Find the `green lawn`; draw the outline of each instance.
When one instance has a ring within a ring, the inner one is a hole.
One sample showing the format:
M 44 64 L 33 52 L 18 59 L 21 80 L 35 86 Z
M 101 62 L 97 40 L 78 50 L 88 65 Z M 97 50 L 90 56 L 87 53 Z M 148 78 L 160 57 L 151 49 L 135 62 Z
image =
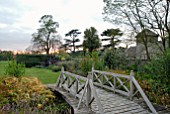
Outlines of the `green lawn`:
M 56 82 L 58 77 L 60 73 L 61 72 L 52 72 L 51 70 L 43 68 L 26 68 L 26 72 L 25 72 L 24 76 L 33 76 L 38 78 L 43 84 L 47 84 L 54 83 Z M 5 69 L 5 65 L 6 66 L 8 62 L 6 61 L 0 61 L 0 76 L 4 76 Z

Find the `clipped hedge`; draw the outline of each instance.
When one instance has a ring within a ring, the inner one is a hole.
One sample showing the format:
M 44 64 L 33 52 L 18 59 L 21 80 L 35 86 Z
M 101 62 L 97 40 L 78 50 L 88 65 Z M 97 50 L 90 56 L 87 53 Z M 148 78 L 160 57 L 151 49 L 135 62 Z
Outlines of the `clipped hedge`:
M 54 55 L 50 55 L 36 54 L 32 55 L 34 54 L 29 55 L 31 54 L 19 54 L 21 55 L 16 55 L 16 58 L 17 62 L 22 63 L 24 63 L 26 67 L 30 67 L 41 66 L 39 65 L 44 66 L 48 66 L 49 64 L 54 62 L 57 61 Z

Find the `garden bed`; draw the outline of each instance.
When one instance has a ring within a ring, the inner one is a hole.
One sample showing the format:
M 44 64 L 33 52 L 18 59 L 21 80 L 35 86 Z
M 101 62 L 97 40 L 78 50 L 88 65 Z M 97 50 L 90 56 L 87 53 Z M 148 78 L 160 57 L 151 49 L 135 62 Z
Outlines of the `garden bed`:
M 0 77 L 0 114 L 7 114 L 5 113 L 12 114 L 33 114 L 37 113 L 44 114 L 52 113 L 59 114 L 69 114 L 71 113 L 71 109 L 70 105 L 63 100 L 57 93 L 54 93 L 45 87 L 37 78 L 33 77 L 22 77 L 18 78 L 14 77 Z

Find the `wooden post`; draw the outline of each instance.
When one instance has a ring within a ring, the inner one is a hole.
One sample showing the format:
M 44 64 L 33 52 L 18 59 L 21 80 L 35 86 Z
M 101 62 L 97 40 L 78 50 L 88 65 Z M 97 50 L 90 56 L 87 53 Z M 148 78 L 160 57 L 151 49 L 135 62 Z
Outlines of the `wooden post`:
M 134 87 L 133 82 L 134 73 L 133 70 L 131 70 L 130 75 L 130 93 L 129 94 L 130 100 L 133 100 Z
M 91 90 L 89 82 L 87 85 L 87 91 L 86 100 L 86 104 L 88 108 L 92 108 L 91 107 L 89 104 L 91 100 Z M 91 73 L 88 73 L 88 80 L 91 80 Z
M 64 71 L 64 67 L 62 65 L 61 72 L 61 84 L 62 84 L 64 80 L 64 75 L 63 77 Z
M 62 65 L 61 72 L 64 73 L 64 67 Z
M 69 93 L 70 91 L 70 87 L 69 89 L 70 83 L 70 79 L 69 75 L 65 78 L 67 78 L 67 87 Z
M 116 90 L 116 76 L 114 76 L 114 94 Z
M 61 86 L 59 85 L 64 81 L 62 80 L 63 78 L 64 66 L 63 68 L 62 66 L 60 76 L 59 75 L 58 79 L 56 83 L 56 87 L 57 87 Z
M 92 66 L 91 77 L 92 81 L 94 81 L 94 63 Z
M 78 83 L 78 78 L 76 78 L 76 85 L 75 90 L 76 94 L 75 97 L 77 95 L 78 91 L 78 85 L 79 81 Z
M 104 85 L 104 74 L 102 74 L 101 80 L 102 84 L 102 88 L 105 88 L 103 87 Z

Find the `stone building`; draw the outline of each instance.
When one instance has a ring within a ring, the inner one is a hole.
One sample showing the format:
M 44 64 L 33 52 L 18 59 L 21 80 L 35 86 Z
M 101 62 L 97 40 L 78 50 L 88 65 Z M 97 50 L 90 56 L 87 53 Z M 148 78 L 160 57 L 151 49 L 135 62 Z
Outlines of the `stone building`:
M 146 60 L 148 59 L 147 56 L 145 45 L 147 45 L 149 54 L 150 57 L 154 56 L 158 51 L 159 50 L 157 45 L 158 43 L 158 36 L 157 34 L 153 32 L 148 29 L 144 29 L 144 30 L 137 34 L 136 39 L 136 45 L 135 47 L 131 47 L 126 50 L 126 55 L 128 59 L 132 59 L 132 60 L 136 59 L 141 60 Z

